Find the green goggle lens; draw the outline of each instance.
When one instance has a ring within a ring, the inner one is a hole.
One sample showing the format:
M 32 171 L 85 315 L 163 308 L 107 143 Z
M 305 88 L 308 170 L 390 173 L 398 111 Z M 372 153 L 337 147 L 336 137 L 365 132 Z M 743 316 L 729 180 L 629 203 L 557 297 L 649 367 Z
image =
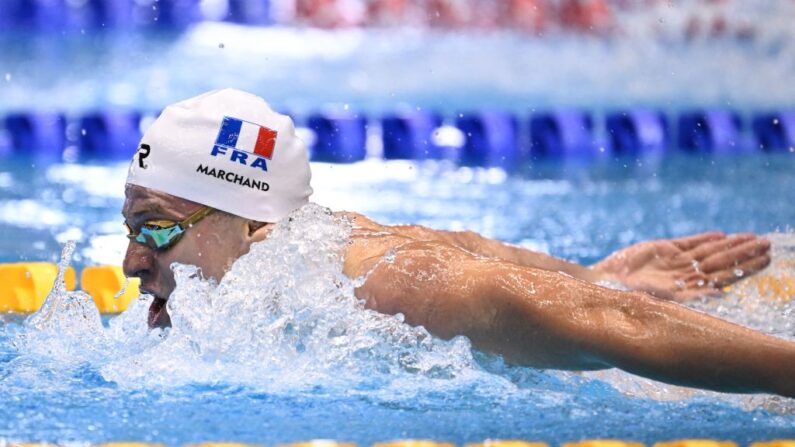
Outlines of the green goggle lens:
M 142 226 L 139 233 L 135 234 L 128 224 L 124 223 L 128 230 L 128 239 L 132 240 L 151 248 L 163 250 L 175 244 L 186 230 L 203 218 L 212 213 L 214 209 L 206 206 L 201 208 L 185 219 L 180 222 L 173 222 L 166 220 L 161 220 L 149 221 Z
M 143 227 L 140 232 L 135 238 L 136 241 L 154 248 L 163 249 L 173 244 L 184 231 L 177 223 L 173 226 L 165 228 L 153 228 Z

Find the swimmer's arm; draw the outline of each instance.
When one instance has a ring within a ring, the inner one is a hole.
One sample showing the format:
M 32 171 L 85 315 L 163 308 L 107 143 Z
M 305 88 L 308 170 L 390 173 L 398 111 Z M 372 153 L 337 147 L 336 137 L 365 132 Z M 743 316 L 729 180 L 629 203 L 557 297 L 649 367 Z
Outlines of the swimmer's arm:
M 766 267 L 770 261 L 770 241 L 748 233 L 729 236 L 719 232 L 709 232 L 673 239 L 665 239 L 643 242 L 621 249 L 593 266 L 586 267 L 522 248 L 486 238 L 473 232 L 458 232 L 438 231 L 438 239 L 476 255 L 503 259 L 523 266 L 556 272 L 562 272 L 581 280 L 590 282 L 609 281 L 622 284 L 630 289 L 646 292 L 659 298 L 684 301 L 701 296 L 721 294 L 723 288 Z M 741 275 L 735 274 L 739 268 Z
M 418 242 L 399 247 L 393 264 L 370 258 L 360 268 L 372 271 L 366 282 L 355 292 L 373 309 L 389 314 L 403 313 L 410 324 L 425 326 L 432 334 L 445 338 L 466 334 L 477 348 L 503 355 L 511 362 L 534 367 L 585 370 L 617 367 L 632 373 L 669 383 L 728 392 L 769 392 L 795 397 L 795 377 L 786 365 L 795 365 L 795 344 L 718 319 L 674 303 L 657 300 L 643 293 L 610 290 L 552 272 L 529 268 L 493 259 L 478 258 L 442 243 Z
M 413 225 L 411 230 L 417 235 L 422 236 L 424 240 L 439 240 L 477 255 L 505 260 L 524 266 L 556 272 L 562 272 L 584 281 L 595 282 L 605 280 L 616 281 L 614 275 L 596 268 L 590 268 L 545 254 L 485 237 L 475 232 L 469 231 L 457 231 L 435 230 Z

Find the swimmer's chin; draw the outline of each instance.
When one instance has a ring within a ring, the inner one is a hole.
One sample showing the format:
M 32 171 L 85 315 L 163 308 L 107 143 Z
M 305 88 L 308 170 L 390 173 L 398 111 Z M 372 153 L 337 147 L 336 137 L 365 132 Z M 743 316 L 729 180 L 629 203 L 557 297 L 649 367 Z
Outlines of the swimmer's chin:
M 159 328 L 171 327 L 171 322 L 170 317 L 167 312 L 166 305 L 167 300 L 159 297 L 154 297 L 150 306 L 148 316 L 148 325 L 150 329 Z

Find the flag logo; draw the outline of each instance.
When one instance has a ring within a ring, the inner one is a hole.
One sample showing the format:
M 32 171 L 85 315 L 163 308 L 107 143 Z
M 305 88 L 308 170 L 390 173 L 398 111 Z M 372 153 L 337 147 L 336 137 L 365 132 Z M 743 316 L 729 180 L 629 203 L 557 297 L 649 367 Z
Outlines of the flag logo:
M 211 155 L 227 154 L 227 149 L 232 149 L 230 160 L 268 171 L 264 159 L 272 160 L 277 136 L 277 132 L 269 128 L 254 123 L 231 117 L 224 117 L 217 137 Z M 253 160 L 249 159 L 249 155 L 253 155 Z

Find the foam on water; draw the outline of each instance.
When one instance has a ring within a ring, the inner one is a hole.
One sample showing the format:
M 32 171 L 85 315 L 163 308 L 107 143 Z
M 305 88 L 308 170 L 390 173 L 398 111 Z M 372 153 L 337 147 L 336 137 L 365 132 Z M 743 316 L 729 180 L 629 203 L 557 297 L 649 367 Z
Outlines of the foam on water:
M 333 216 L 329 210 L 310 203 L 274 228 L 267 240 L 252 246 L 250 252 L 238 260 L 219 284 L 204 278 L 195 266 L 174 264 L 177 286 L 167 304 L 172 323 L 171 329 L 149 331 L 146 325 L 150 296 L 141 297 L 105 329 L 89 297 L 81 292 L 66 292 L 61 284 L 53 290 L 42 310 L 28 319 L 17 343 L 24 357 L 34 356 L 65 367 L 86 363 L 99 371 L 103 378 L 126 387 L 177 386 L 192 383 L 240 383 L 274 392 L 319 386 L 367 389 L 416 377 L 436 381 L 466 380 L 485 373 L 475 364 L 468 341 L 462 337 L 447 341 L 432 337 L 425 329 L 404 324 L 401 315 L 387 316 L 364 308 L 364 302 L 354 297 L 353 288 L 363 279 L 351 280 L 342 273 L 343 254 L 351 229 L 347 222 Z M 75 246 L 69 243 L 65 249 L 64 266 Z
M 219 284 L 203 278 L 195 266 L 174 264 L 177 286 L 167 304 L 173 326 L 167 330 L 149 330 L 146 324 L 151 296 L 143 296 L 104 328 L 88 294 L 65 291 L 61 277 L 41 310 L 29 318 L 15 336 L 17 355 L 8 371 L 21 383 L 34 374 L 39 380 L 83 367 L 96 372 L 103 380 L 128 389 L 170 388 L 194 384 L 233 384 L 277 394 L 292 394 L 306 391 L 392 400 L 415 399 L 419 393 L 466 390 L 469 395 L 487 394 L 492 399 L 507 396 L 532 396 L 534 404 L 544 406 L 616 392 L 639 397 L 660 399 L 715 398 L 749 409 L 762 407 L 785 413 L 795 412 L 793 400 L 763 396 L 732 396 L 665 385 L 614 370 L 586 373 L 557 372 L 507 366 L 498 358 L 471 351 L 470 342 L 462 336 L 446 342 L 430 335 L 424 328 L 405 325 L 401 315 L 391 316 L 368 310 L 352 291 L 364 278 L 350 279 L 342 273 L 344 251 L 350 235 L 350 224 L 324 208 L 310 203 L 277 225 L 266 240 L 252 246 L 251 251 L 237 261 Z M 749 280 L 732 290 L 726 298 L 696 303 L 695 307 L 780 336 L 793 338 L 793 301 L 773 300 L 757 291 Z M 774 265 L 762 275 L 787 275 L 795 261 L 795 238 L 791 234 L 774 236 Z M 67 243 L 60 268 L 67 266 L 75 245 Z M 47 382 L 60 387 L 55 378 Z

